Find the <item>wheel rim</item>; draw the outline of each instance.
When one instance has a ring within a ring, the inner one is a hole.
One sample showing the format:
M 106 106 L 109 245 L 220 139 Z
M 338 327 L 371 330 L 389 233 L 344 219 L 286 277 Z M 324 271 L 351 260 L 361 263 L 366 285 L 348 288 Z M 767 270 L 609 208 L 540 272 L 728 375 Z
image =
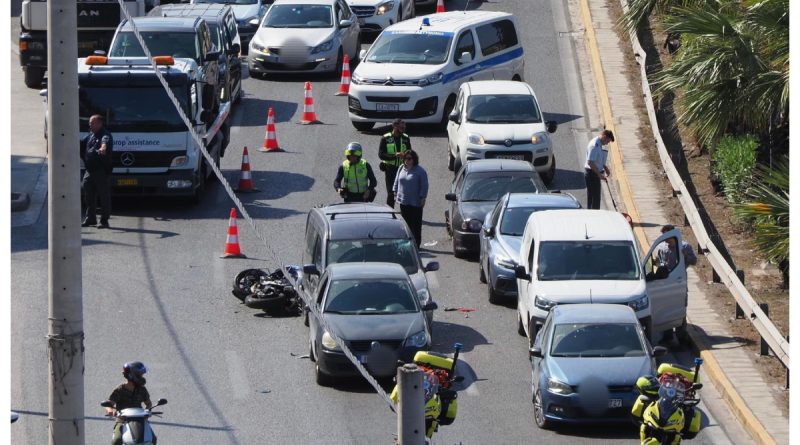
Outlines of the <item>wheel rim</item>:
M 533 405 L 534 403 L 534 412 L 536 423 L 540 426 L 544 424 L 544 417 L 541 397 L 541 393 L 538 389 L 535 394 L 534 400 Z

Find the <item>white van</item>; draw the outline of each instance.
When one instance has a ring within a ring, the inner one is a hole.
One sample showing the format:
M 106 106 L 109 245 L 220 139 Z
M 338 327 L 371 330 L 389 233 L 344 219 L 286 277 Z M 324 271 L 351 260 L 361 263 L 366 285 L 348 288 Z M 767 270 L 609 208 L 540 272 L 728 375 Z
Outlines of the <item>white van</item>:
M 528 336 L 531 346 L 551 307 L 558 304 L 581 303 L 610 303 L 625 304 L 632 307 L 653 344 L 661 339 L 662 333 L 677 328 L 679 336 L 684 336 L 686 328 L 686 312 L 688 293 L 685 260 L 678 247 L 678 262 L 669 270 L 659 270 L 653 258 L 659 245 L 672 237 L 681 246 L 681 236 L 677 229 L 667 232 L 658 238 L 645 256 L 641 256 L 631 227 L 622 215 L 615 211 L 570 209 L 535 212 L 528 218 L 520 248 L 520 264 L 515 269 L 519 294 L 518 305 L 519 334 Z
M 455 11 L 418 17 L 400 22 L 385 29 L 366 52 L 362 50 L 361 61 L 352 74 L 348 105 L 350 119 L 356 129 L 363 131 L 371 129 L 375 122 L 389 122 L 396 118 L 419 123 L 438 123 L 444 128 L 453 109 L 459 87 L 463 82 L 477 80 L 524 80 L 523 50 L 517 34 L 515 20 L 512 14 L 493 11 Z

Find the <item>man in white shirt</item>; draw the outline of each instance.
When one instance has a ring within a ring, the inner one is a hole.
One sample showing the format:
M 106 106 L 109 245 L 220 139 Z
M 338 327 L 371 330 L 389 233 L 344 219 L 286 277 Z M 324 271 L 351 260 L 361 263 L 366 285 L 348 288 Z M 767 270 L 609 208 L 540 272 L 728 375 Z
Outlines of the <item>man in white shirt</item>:
M 608 152 L 602 147 L 615 140 L 613 133 L 609 130 L 603 130 L 600 135 L 592 139 L 587 146 L 587 157 L 585 165 L 585 179 L 587 190 L 587 209 L 600 209 L 601 185 L 601 179 L 606 180 L 612 174 L 610 169 L 606 164 Z

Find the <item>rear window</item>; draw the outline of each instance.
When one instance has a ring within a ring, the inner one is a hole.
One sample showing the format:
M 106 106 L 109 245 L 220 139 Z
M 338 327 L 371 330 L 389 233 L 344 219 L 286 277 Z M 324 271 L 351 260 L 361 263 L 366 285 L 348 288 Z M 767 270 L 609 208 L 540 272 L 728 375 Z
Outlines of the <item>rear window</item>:
M 481 173 L 474 173 L 467 176 L 464 182 L 462 197 L 462 201 L 496 201 L 505 194 L 509 192 L 518 193 L 534 193 L 538 192 L 536 182 L 533 176 L 538 174 L 534 172 L 518 172 L 513 175 L 506 174 L 504 175 L 500 172 L 483 172 Z
M 398 264 L 402 266 L 408 274 L 414 274 L 418 272 L 418 267 L 415 248 L 410 239 L 365 239 L 363 240 L 332 240 L 328 242 L 327 259 L 327 264 L 359 262 L 385 262 Z
M 640 276 L 640 268 L 633 244 L 629 241 L 543 241 L 540 245 L 538 256 L 537 278 L 541 281 L 556 280 L 638 280 Z
M 483 55 L 487 56 L 503 50 L 518 45 L 518 40 L 514 25 L 511 20 L 506 19 L 480 26 L 476 30 Z

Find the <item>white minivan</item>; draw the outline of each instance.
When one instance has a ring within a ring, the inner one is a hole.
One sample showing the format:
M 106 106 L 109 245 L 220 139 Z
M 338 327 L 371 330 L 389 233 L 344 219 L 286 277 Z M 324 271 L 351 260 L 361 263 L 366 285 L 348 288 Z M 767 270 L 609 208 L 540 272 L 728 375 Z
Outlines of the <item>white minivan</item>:
M 492 11 L 454 11 L 409 19 L 386 28 L 377 38 L 368 51 L 362 51 L 360 62 L 352 74 L 348 102 L 350 120 L 357 130 L 366 131 L 372 128 L 375 122 L 389 122 L 396 118 L 418 123 L 438 123 L 444 128 L 454 107 L 458 88 L 463 82 L 477 80 L 524 80 L 523 48 L 518 38 L 514 16 L 508 13 Z
M 515 267 L 518 290 L 518 330 L 521 335 L 527 335 L 531 346 L 551 307 L 559 304 L 582 303 L 610 303 L 625 304 L 632 307 L 653 344 L 661 339 L 662 333 L 676 328 L 679 337 L 685 336 L 688 293 L 685 260 L 678 248 L 678 262 L 669 270 L 659 269 L 654 258 L 658 245 L 674 237 L 678 247 L 682 243 L 680 232 L 676 229 L 663 234 L 654 243 L 645 256 L 641 256 L 631 227 L 622 214 L 614 211 L 569 209 L 535 212 L 528 218 L 520 248 L 521 264 Z

